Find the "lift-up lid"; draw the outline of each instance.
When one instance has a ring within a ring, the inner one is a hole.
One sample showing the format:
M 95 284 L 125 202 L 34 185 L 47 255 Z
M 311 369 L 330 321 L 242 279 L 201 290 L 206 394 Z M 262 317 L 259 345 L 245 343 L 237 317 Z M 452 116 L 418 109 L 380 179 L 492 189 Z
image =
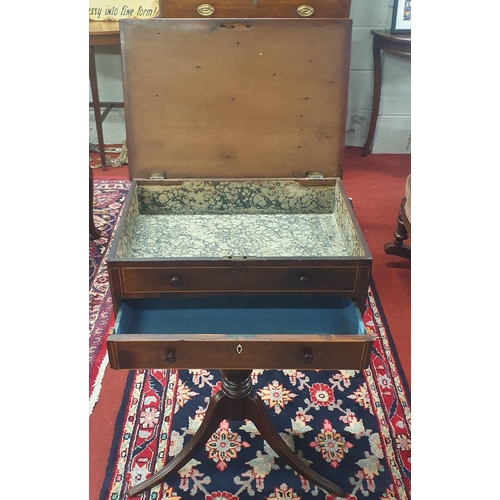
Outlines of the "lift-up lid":
M 352 20 L 348 19 L 180 19 L 126 20 L 120 22 L 127 143 L 131 178 L 150 178 L 152 174 L 164 174 L 166 178 L 268 178 L 305 177 L 307 172 L 319 172 L 325 177 L 341 177 L 345 138 Z

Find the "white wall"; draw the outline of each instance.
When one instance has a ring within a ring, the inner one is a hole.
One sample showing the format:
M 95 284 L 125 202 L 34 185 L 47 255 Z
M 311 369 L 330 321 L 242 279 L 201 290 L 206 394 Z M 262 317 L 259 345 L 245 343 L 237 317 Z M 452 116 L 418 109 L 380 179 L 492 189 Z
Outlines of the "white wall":
M 352 0 L 351 15 L 353 22 L 352 45 L 346 140 L 347 146 L 363 146 L 367 136 L 373 97 L 373 80 L 372 29 L 389 29 L 391 24 L 393 0 Z M 410 153 L 411 110 L 410 88 L 411 90 L 410 60 L 382 52 L 382 88 L 380 110 L 372 148 L 372 153 Z M 100 98 L 102 102 L 109 101 L 119 102 L 123 100 L 121 73 L 120 50 L 118 46 L 105 46 L 95 48 Z M 118 144 L 125 140 L 124 114 L 123 109 L 114 108 L 103 123 L 105 144 Z M 97 143 L 97 138 L 93 110 L 89 109 L 90 142 Z
M 120 48 L 117 44 L 116 46 L 99 46 L 95 47 L 95 53 L 99 98 L 101 102 L 123 102 L 123 94 L 121 74 L 121 61 Z M 125 133 L 124 112 L 123 108 L 113 108 L 106 117 L 103 123 L 104 144 L 119 144 L 126 140 Z M 89 108 L 89 124 L 90 126 L 89 139 L 91 143 L 97 144 L 97 135 L 93 109 Z M 89 87 L 89 100 L 92 101 L 92 95 Z
M 346 143 L 350 146 L 363 146 L 367 137 L 373 98 L 373 78 L 372 29 L 390 29 L 392 17 L 392 8 L 393 0 L 352 0 L 351 9 L 351 16 L 353 23 L 351 62 Z M 380 108 L 372 149 L 372 153 L 409 153 L 411 124 L 411 92 L 410 59 L 382 52 L 382 86 Z

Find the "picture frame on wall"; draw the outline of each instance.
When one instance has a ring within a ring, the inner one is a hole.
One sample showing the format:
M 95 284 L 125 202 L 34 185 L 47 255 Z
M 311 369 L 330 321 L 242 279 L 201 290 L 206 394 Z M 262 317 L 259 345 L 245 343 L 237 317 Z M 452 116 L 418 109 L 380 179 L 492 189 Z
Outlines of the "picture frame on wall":
M 411 0 L 394 0 L 393 9 L 392 23 L 391 28 L 391 33 L 411 33 Z

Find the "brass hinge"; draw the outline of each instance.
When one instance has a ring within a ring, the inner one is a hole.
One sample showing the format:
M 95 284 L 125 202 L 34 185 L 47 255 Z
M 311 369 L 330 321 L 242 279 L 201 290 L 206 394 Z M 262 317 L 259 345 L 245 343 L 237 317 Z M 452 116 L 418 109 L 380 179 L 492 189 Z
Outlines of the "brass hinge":
M 323 173 L 318 171 L 314 171 L 310 172 L 306 172 L 306 178 L 312 180 L 323 180 L 324 178 Z
M 151 180 L 161 180 L 166 178 L 166 177 L 165 173 L 161 172 L 157 172 L 155 173 L 150 173 L 149 178 Z

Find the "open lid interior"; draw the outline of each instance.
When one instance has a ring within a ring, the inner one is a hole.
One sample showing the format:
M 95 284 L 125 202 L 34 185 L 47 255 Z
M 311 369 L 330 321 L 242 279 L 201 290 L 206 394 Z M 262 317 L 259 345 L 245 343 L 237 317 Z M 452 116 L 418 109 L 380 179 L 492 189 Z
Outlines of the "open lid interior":
M 344 152 L 352 20 L 344 19 L 146 19 L 120 21 L 127 145 L 131 178 L 150 178 L 152 174 L 164 174 L 167 179 L 195 178 L 278 178 L 303 177 L 310 171 L 321 172 L 324 177 L 341 177 Z

